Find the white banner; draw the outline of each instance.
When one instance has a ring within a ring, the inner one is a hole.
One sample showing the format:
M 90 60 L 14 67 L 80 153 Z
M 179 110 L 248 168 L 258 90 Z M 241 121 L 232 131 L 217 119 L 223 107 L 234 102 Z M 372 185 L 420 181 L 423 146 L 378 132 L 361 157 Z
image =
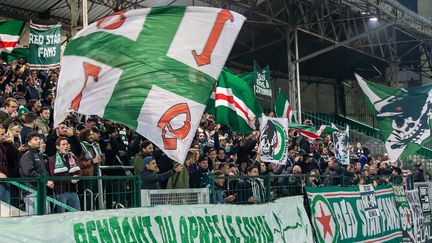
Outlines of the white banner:
M 222 205 L 165 205 L 143 208 L 82 212 L 13 218 L 5 218 L 0 220 L 0 233 L 1 241 L 10 243 L 15 242 L 130 242 L 266 242 L 313 242 L 311 227 L 303 203 L 303 196 L 280 198 L 272 203 L 257 205 L 232 205 L 228 204 Z
M 349 136 L 349 127 L 347 126 L 346 130 L 341 132 L 335 132 L 333 133 L 333 137 L 335 152 L 335 156 L 341 164 L 346 165 L 350 164 L 349 145 L 349 140 L 348 142 Z
M 260 154 L 262 162 L 271 162 L 281 164 L 285 164 L 287 160 L 288 156 L 288 118 L 275 118 L 263 116 L 260 127 Z

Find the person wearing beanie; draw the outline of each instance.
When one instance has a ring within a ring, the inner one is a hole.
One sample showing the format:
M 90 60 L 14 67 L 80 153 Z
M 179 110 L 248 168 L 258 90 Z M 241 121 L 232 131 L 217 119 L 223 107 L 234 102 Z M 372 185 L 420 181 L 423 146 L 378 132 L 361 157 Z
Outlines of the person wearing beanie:
M 155 158 L 151 156 L 148 156 L 143 159 L 144 168 L 141 174 L 141 189 L 160 189 L 159 182 L 162 181 L 166 180 L 170 177 L 175 173 L 177 173 L 183 170 L 183 165 L 179 164 L 176 165 L 173 169 L 161 174 L 158 174 L 159 170 Z
M 202 156 L 199 157 L 198 162 L 198 170 L 192 173 L 190 177 L 189 178 L 189 184 L 190 188 L 205 188 L 209 183 L 209 165 L 208 161 L 206 157 L 202 155 Z

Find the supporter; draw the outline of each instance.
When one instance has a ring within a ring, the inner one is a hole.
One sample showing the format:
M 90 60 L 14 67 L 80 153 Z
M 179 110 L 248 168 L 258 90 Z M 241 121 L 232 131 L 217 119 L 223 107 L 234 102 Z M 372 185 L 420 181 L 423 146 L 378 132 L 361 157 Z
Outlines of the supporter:
M 44 136 L 44 138 L 47 138 L 50 133 L 51 129 L 49 125 L 50 123 L 50 111 L 48 107 L 42 107 L 40 111 L 39 116 L 36 121 L 36 123 L 35 125 L 38 132 Z
M 170 177 L 176 173 L 180 172 L 183 170 L 183 166 L 179 164 L 178 164 L 171 170 L 161 174 L 157 174 L 159 171 L 156 161 L 153 157 L 149 156 L 145 158 L 144 159 L 144 169 L 141 174 L 141 188 L 144 189 L 160 189 L 159 182 L 162 181 L 166 180 Z
M 25 115 L 24 122 L 20 135 L 21 135 L 22 140 L 26 141 L 26 137 L 31 133 L 38 132 L 34 129 L 35 127 L 37 116 L 37 114 L 33 112 L 29 112 L 29 113 Z
M 78 156 L 78 164 L 81 170 L 82 176 L 98 176 L 98 167 L 102 160 L 102 155 L 101 150 L 98 143 L 94 139 L 94 135 L 91 129 L 87 128 L 80 131 L 80 144 L 82 149 L 82 153 Z M 93 198 L 89 197 L 84 198 L 84 192 L 90 192 L 94 194 L 101 193 L 98 188 L 97 181 L 93 180 L 84 180 L 78 184 L 78 190 L 80 197 L 81 208 L 87 210 L 90 208 L 84 207 L 84 204 L 91 206 L 94 202 L 92 203 Z
M 227 161 L 227 159 L 225 154 L 225 150 L 224 148 L 220 148 L 218 149 L 217 150 L 217 154 L 216 161 L 222 163 L 228 162 Z
M 14 175 L 10 169 L 15 167 L 15 162 L 17 155 L 17 151 L 13 143 L 12 137 L 4 132 L 7 131 L 0 124 L 0 178 L 14 177 Z M 11 197 L 10 187 L 9 183 L 4 182 L 0 182 L 0 200 L 7 203 L 10 203 L 10 195 Z
M 210 148 L 207 153 L 208 165 L 209 165 L 209 169 L 211 172 L 214 168 L 213 166 L 215 165 L 216 161 L 217 154 L 215 149 L 214 148 Z
M 42 99 L 40 90 L 41 91 L 35 84 L 35 81 L 30 75 L 26 81 L 27 85 L 26 90 L 26 99 L 29 100 L 34 99 L 38 100 Z
M 201 156 L 198 160 L 198 165 L 199 167 L 197 171 L 193 172 L 190 176 L 189 182 L 190 188 L 205 188 L 209 183 L 209 173 L 208 160 L 203 156 Z
M 70 152 L 70 146 L 66 137 L 61 137 L 57 139 L 56 144 L 57 151 L 55 156 L 49 158 L 48 165 L 50 175 L 55 177 L 70 176 L 78 176 L 82 174 L 79 167 L 77 164 L 77 157 Z M 75 209 L 80 210 L 80 204 L 77 192 L 77 186 L 78 180 L 73 180 L 67 181 L 55 181 L 54 191 L 55 193 L 55 198 L 62 203 L 67 205 Z M 65 208 L 57 205 L 55 210 L 59 213 L 65 212 Z
M 224 188 L 225 182 L 224 173 L 220 171 L 215 171 L 214 174 L 214 191 L 212 199 L 212 203 L 216 204 L 225 203 L 229 203 L 233 202 L 236 198 L 235 195 L 226 195 L 226 191 Z
M 403 184 L 402 170 L 398 167 L 393 166 L 392 169 L 392 181 L 391 179 L 392 184 L 401 185 Z
M 0 111 L 0 123 L 4 128 L 8 128 L 11 123 L 18 117 L 18 111 L 17 113 L 18 105 L 17 100 L 13 98 L 7 98 L 5 102 L 5 108 L 2 108 Z
M 265 188 L 262 179 L 258 178 L 250 178 L 255 177 L 259 175 L 258 168 L 250 166 L 247 170 L 248 176 L 249 178 L 239 181 L 237 185 L 236 191 L 238 192 L 238 196 L 236 200 L 237 203 L 257 204 L 263 203 L 266 201 L 265 192 Z
M 343 175 L 343 171 L 340 167 L 338 162 L 334 156 L 330 157 L 328 162 L 328 166 L 326 170 L 323 175 L 323 176 L 327 177 L 324 180 L 323 184 L 326 186 L 334 186 L 339 185 L 341 184 L 341 180 L 342 179 L 339 177 Z
M 48 176 L 49 174 L 46 167 L 46 162 L 44 158 L 40 152 L 41 144 L 41 140 L 39 134 L 35 132 L 28 135 L 26 139 L 26 143 L 29 148 L 22 156 L 20 160 L 19 167 L 20 175 L 25 178 L 28 177 L 37 178 L 44 175 Z M 26 211 L 30 215 L 34 214 L 34 202 L 36 199 L 35 194 L 31 193 L 27 190 L 23 190 L 23 194 L 25 195 L 24 200 Z M 37 182 L 25 182 L 26 185 L 35 191 L 37 188 Z M 54 185 L 54 181 L 47 181 L 46 187 L 53 189 Z M 49 203 L 47 201 L 47 211 L 49 214 L 50 208 Z
M 314 169 L 310 172 L 310 176 L 309 178 L 310 182 L 310 186 L 314 187 L 318 187 L 322 186 L 320 175 L 320 173 L 318 169 Z
M 79 140 L 75 135 L 75 131 L 64 122 L 61 122 L 53 131 L 48 137 L 46 143 L 47 145 L 46 154 L 50 157 L 54 156 L 56 152 L 56 147 L 55 143 L 58 138 L 61 137 L 67 137 L 68 139 L 68 143 L 69 143 L 71 147 L 71 151 L 73 152 L 75 156 L 79 157 L 81 155 L 82 151 L 81 145 Z
M 42 105 L 40 100 L 36 99 L 33 99 L 29 100 L 27 104 L 27 109 L 31 112 L 35 112 L 33 113 L 39 114 L 41 111 Z
M 153 156 L 154 149 L 153 148 L 153 144 L 148 140 L 144 140 L 140 145 L 140 152 L 135 156 L 133 165 L 134 167 L 134 171 L 135 175 L 140 175 L 144 168 L 144 166 L 143 159 L 148 156 Z
M 180 189 L 189 188 L 190 186 L 190 177 L 188 167 L 195 162 L 194 159 L 194 153 L 190 150 L 188 153 L 181 171 L 179 172 L 175 172 L 173 176 L 169 177 L 167 184 L 166 189 Z M 179 163 L 175 163 L 174 167 L 176 167 L 180 165 Z
M 425 178 L 423 172 L 423 166 L 421 162 L 418 162 L 415 167 L 415 170 L 413 174 L 413 178 L 414 182 L 425 182 Z

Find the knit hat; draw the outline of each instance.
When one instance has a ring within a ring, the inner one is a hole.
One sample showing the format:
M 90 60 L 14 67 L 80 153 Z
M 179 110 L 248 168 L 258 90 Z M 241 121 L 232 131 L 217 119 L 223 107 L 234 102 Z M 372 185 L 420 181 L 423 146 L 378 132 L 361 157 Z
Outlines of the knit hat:
M 150 156 L 148 156 L 144 158 L 143 163 L 145 165 L 149 163 L 153 160 L 154 160 L 154 157 Z
M 20 107 L 17 112 L 18 112 L 18 116 L 20 116 L 24 114 L 29 113 L 29 111 L 26 107 L 22 106 L 20 106 Z

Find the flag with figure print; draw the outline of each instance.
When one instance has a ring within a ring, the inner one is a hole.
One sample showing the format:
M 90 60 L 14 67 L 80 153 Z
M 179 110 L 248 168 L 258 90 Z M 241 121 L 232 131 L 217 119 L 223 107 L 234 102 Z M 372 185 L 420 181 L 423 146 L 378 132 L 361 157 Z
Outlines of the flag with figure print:
M 279 93 L 275 99 L 275 108 L 274 106 L 276 117 L 283 118 L 287 118 L 289 123 L 297 122 L 295 120 L 294 113 L 291 106 L 289 102 L 282 91 L 280 89 Z
M 346 165 L 350 164 L 349 147 L 349 128 L 347 125 L 346 130 L 345 130 L 337 132 L 333 132 L 333 137 L 335 153 L 335 156 L 341 164 Z
M 7 20 L 3 21 L 0 21 L 0 52 L 2 52 L 11 53 L 18 44 L 19 39 L 25 25 L 25 21 L 19 20 Z
M 382 140 L 383 140 L 389 157 L 391 161 L 395 161 L 399 158 L 405 158 L 409 155 L 415 153 L 424 144 L 430 141 L 431 133 L 431 128 L 430 119 L 432 107 L 432 84 L 413 88 L 405 89 L 394 88 L 381 85 L 370 82 L 355 74 L 358 82 L 368 102 L 369 106 L 377 118 Z
M 121 11 L 101 19 L 78 32 L 68 44 L 64 52 L 62 68 L 58 84 L 54 117 L 56 126 L 66 118 L 69 112 L 75 112 L 87 115 L 96 115 L 126 125 L 151 141 L 164 151 L 173 160 L 183 163 L 214 85 L 220 74 L 245 18 L 237 13 L 227 10 L 202 7 L 160 7 L 156 8 Z
M 281 164 L 285 164 L 288 157 L 288 120 L 285 118 L 275 118 L 264 116 L 261 120 L 260 131 L 260 142 L 259 144 L 261 160 L 264 162 L 269 162 Z
M 214 114 L 216 122 L 220 124 L 228 125 L 232 131 L 240 132 L 245 134 L 249 134 L 256 130 L 255 124 L 256 118 L 260 118 L 263 112 L 262 108 L 253 92 L 246 82 L 235 75 L 225 68 L 220 75 L 217 85 L 214 89 L 209 102 L 207 109 L 208 112 Z

